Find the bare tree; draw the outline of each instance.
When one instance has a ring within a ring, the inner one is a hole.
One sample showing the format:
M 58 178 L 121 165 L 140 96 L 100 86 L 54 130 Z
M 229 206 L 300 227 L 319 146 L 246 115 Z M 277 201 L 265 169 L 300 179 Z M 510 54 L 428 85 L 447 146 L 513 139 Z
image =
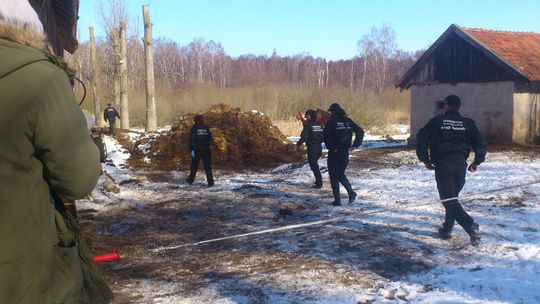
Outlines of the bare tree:
M 98 68 L 97 68 L 96 45 L 95 46 L 94 28 L 89 26 L 90 44 L 90 58 L 91 68 L 90 77 L 93 95 L 94 102 L 94 106 L 95 124 L 99 127 L 101 124 L 101 116 L 99 96 L 99 77 L 97 77 Z
M 100 22 L 105 33 L 112 48 L 113 54 L 113 66 L 110 74 L 113 80 L 113 102 L 116 107 L 120 106 L 120 82 L 119 69 L 121 53 L 120 48 L 119 26 L 122 22 L 127 20 L 127 9 L 125 0 L 100 0 L 99 5 Z
M 153 44 L 152 33 L 152 24 L 150 20 L 149 5 L 143 5 L 144 27 L 145 25 L 144 40 L 146 81 L 146 131 L 157 131 L 157 120 L 155 100 L 154 71 L 153 50 L 152 42 Z
M 204 46 L 205 44 L 204 39 L 200 38 L 196 38 L 198 39 L 194 39 L 194 41 L 189 44 L 190 53 L 192 54 L 194 59 L 192 63 L 193 63 L 194 71 L 196 74 L 197 81 L 201 83 L 203 82 L 203 72 L 204 52 L 205 54 Z
M 389 60 L 393 57 L 397 50 L 395 39 L 395 31 L 388 25 L 384 25 L 379 28 L 373 27 L 369 35 L 364 35 L 357 44 L 360 54 L 364 59 L 364 73 L 362 83 L 362 87 L 363 89 L 368 72 L 372 72 L 370 75 L 373 82 L 373 87 L 377 92 L 381 92 L 388 84 L 388 76 L 389 72 L 388 67 Z
M 120 101 L 121 127 L 125 129 L 129 129 L 130 125 L 129 118 L 129 112 L 128 89 L 127 64 L 127 47 L 126 26 L 126 22 L 122 20 L 120 27 L 120 56 L 119 67 L 120 89 Z

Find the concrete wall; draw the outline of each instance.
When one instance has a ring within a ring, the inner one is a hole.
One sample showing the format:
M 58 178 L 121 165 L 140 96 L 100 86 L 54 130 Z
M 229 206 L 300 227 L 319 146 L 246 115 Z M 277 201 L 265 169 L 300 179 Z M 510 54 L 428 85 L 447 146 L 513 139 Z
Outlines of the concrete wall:
M 490 143 L 508 143 L 512 141 L 513 135 L 512 129 L 513 123 L 513 116 L 514 94 L 515 89 L 514 82 L 508 81 L 503 82 L 477 83 L 442 84 L 419 86 L 411 86 L 411 141 L 415 142 L 417 133 L 434 115 L 434 101 L 443 99 L 446 96 L 454 94 L 461 98 L 462 104 L 460 111 L 463 115 L 471 118 L 475 120 L 479 128 L 483 132 Z
M 540 134 L 540 94 L 516 93 L 513 100 L 514 105 L 513 122 L 513 141 L 517 143 L 522 143 L 522 144 L 535 142 Z

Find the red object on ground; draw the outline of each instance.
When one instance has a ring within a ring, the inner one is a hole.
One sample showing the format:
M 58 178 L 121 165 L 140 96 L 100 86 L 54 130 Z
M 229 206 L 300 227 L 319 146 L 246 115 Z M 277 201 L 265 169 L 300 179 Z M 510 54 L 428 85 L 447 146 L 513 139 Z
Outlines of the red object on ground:
M 93 256 L 93 258 L 94 262 L 98 263 L 110 261 L 119 261 L 121 257 L 120 258 L 120 254 L 118 251 L 114 251 L 114 252 L 101 255 L 97 255 Z

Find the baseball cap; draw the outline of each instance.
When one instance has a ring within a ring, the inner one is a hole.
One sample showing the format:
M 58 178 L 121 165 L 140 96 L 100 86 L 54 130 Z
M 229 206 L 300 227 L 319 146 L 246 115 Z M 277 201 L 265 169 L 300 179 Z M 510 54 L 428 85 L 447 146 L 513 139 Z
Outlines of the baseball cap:
M 341 109 L 341 107 L 338 103 L 335 103 L 331 104 L 328 110 L 328 111 L 332 112 L 338 110 L 336 109 Z
M 459 106 L 461 105 L 461 101 L 459 97 L 455 95 L 449 95 L 441 101 L 442 104 L 446 104 L 450 106 Z

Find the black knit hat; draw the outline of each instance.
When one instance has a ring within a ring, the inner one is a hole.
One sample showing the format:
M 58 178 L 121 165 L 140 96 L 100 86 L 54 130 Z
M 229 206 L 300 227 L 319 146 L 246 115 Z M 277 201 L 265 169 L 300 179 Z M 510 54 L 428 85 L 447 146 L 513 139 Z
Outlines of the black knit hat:
M 199 114 L 200 115 L 195 115 L 194 118 L 194 122 L 197 124 L 204 124 L 204 120 L 203 116 Z

